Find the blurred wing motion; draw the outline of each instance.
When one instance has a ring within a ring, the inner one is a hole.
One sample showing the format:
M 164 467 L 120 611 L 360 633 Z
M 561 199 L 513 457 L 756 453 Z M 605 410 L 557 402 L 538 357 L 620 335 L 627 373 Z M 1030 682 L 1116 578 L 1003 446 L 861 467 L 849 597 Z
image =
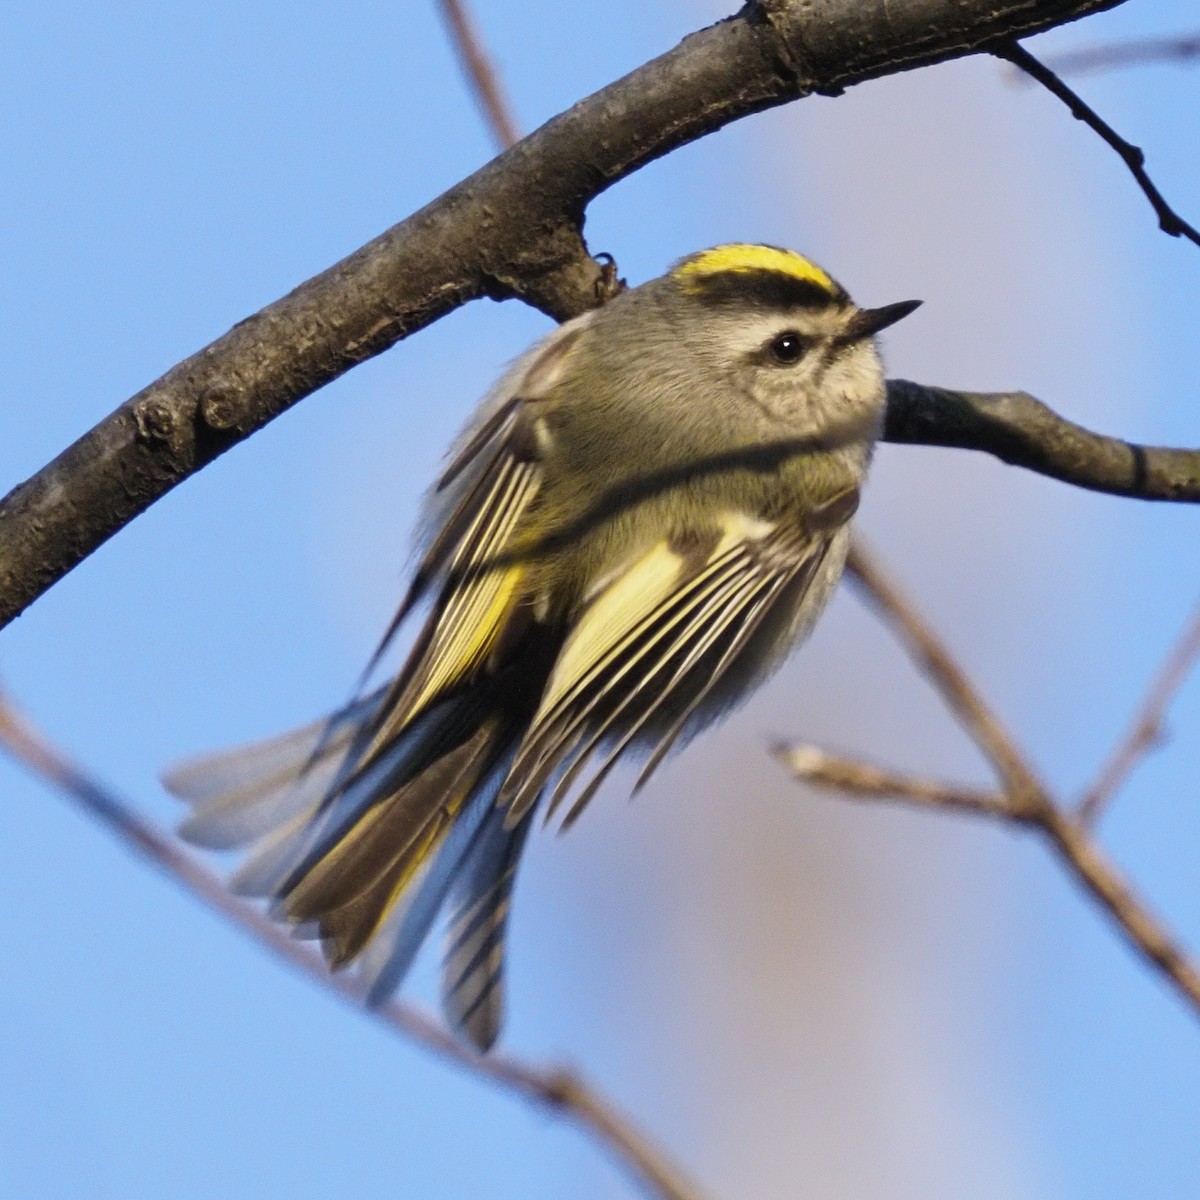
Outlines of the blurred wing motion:
M 713 702 L 723 679 L 774 611 L 798 606 L 825 558 L 831 541 L 729 514 L 710 532 L 641 547 L 573 605 L 547 604 L 529 560 L 517 552 L 539 502 L 549 435 L 523 385 L 552 377 L 545 358 L 570 347 L 568 325 L 521 374 L 510 399 L 496 398 L 491 415 L 460 451 L 439 486 L 450 499 L 388 638 L 415 603 L 436 589 L 430 613 L 405 665 L 392 683 L 313 726 L 245 749 L 184 764 L 165 775 L 166 787 L 194 805 L 180 832 L 199 846 L 250 849 L 232 884 L 242 894 L 265 897 L 300 936 L 317 936 L 333 969 L 357 961 L 375 1003 L 396 988 L 442 908 L 449 907 L 449 937 L 443 973 L 443 1003 L 452 1024 L 482 1050 L 493 1044 L 501 1021 L 504 936 L 516 867 L 538 798 L 551 788 L 550 813 L 581 783 L 566 817 L 573 820 L 620 755 L 633 744 L 653 749 L 638 785 Z M 607 755 L 585 783 L 581 777 L 600 748 Z

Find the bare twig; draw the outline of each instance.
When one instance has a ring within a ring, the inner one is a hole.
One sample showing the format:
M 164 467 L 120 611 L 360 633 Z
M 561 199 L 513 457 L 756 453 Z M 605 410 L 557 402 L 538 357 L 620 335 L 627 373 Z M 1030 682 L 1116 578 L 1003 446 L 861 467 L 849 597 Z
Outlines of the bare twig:
M 453 1037 L 439 1022 L 416 1007 L 394 1000 L 376 1008 L 365 1007 L 365 990 L 353 973 L 330 974 L 320 956 L 287 934 L 282 927 L 230 893 L 223 881 L 182 850 L 178 843 L 137 814 L 131 806 L 95 780 L 35 731 L 6 698 L 0 695 L 0 749 L 75 802 L 145 860 L 220 915 L 303 974 L 386 1027 L 407 1036 L 445 1060 L 567 1118 L 608 1151 L 615 1161 L 650 1195 L 667 1200 L 700 1200 L 701 1194 L 631 1120 L 579 1076 L 560 1068 L 539 1068 L 505 1055 L 479 1055 Z
M 1078 75 L 1147 65 L 1172 64 L 1191 64 L 1200 58 L 1200 33 L 1166 37 L 1154 37 L 1064 51 L 1047 57 L 1045 65 L 1060 74 Z
M 1015 41 L 1006 41 L 993 48 L 994 55 L 1010 62 L 1048 90 L 1066 105 L 1074 117 L 1084 123 L 1118 154 L 1151 204 L 1158 218 L 1160 228 L 1171 237 L 1183 237 L 1200 247 L 1200 232 L 1176 213 L 1166 201 L 1145 170 L 1145 156 L 1142 150 L 1123 138 L 1052 71 Z
M 1094 825 L 1104 809 L 1145 755 L 1164 740 L 1164 713 L 1200 655 L 1200 607 L 1198 605 L 1180 636 L 1171 648 L 1152 681 L 1128 731 L 1085 792 L 1076 809 L 1077 819 L 1086 826 Z
M 448 27 L 451 42 L 457 53 L 466 76 L 487 119 L 499 148 L 503 149 L 515 143 L 520 136 L 499 81 L 466 10 L 464 0 L 438 0 L 438 6 Z
M 1045 804 L 1045 789 L 1008 734 L 936 633 L 882 571 L 873 552 L 869 554 L 860 539 L 852 547 L 845 570 L 858 585 L 924 674 L 928 677 L 991 763 L 1002 781 L 1008 805 L 1017 815 L 1028 816 Z
M 777 744 L 771 752 L 795 778 L 853 799 L 872 800 L 902 800 L 915 806 L 957 811 L 1009 820 L 1017 819 L 1005 796 L 1001 793 L 894 772 L 860 760 L 834 755 L 817 746 Z
M 1039 812 L 1025 812 L 1012 805 L 1007 796 L 954 784 L 917 778 L 881 769 L 872 764 L 829 754 L 816 747 L 775 747 L 775 756 L 795 778 L 857 801 L 897 801 L 923 808 L 971 814 L 1034 827 L 1046 837 L 1068 871 L 1106 912 L 1128 943 L 1172 984 L 1194 1013 L 1200 1018 L 1200 970 L 1156 917 L 1144 905 L 1080 823 L 1051 804 Z
M 1003 728 L 946 647 L 859 543 L 852 551 L 847 570 L 994 767 L 1003 785 L 999 796 L 892 774 L 870 765 L 801 748 L 797 762 L 777 749 L 776 753 L 800 778 L 835 788 L 847 788 L 856 799 L 884 798 L 884 785 L 893 784 L 888 796 L 930 807 L 973 812 L 1035 827 L 1046 837 L 1062 862 L 1089 895 L 1107 912 L 1126 941 L 1167 979 L 1196 1015 L 1200 1018 L 1200 971 L 1161 922 L 1149 910 L 1099 848 L 1083 823 L 1057 805 L 1009 734 Z

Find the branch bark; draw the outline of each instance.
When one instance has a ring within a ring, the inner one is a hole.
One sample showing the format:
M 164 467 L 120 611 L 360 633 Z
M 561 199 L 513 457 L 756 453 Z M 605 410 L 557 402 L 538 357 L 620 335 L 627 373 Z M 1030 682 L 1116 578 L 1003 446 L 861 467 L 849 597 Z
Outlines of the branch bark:
M 1095 433 L 1064 419 L 1034 396 L 1024 392 L 976 393 L 934 387 L 903 380 L 890 380 L 884 438 L 887 442 L 982 450 L 1004 461 L 1082 488 L 1130 498 L 1191 503 L 1200 502 L 1200 450 L 1146 446 Z
M 816 745 L 779 743 L 772 748 L 772 754 L 794 778 L 836 792 L 844 798 L 864 801 L 901 800 L 918 807 L 988 816 L 1000 819 L 1015 820 L 1006 796 L 1000 792 L 893 771 L 864 760 L 835 755 Z
M 411 217 L 234 328 L 133 397 L 0 503 L 0 628 L 90 553 L 173 487 L 308 394 L 471 299 L 519 297 L 561 320 L 594 305 L 598 266 L 587 253 L 581 234 L 586 205 L 606 188 L 657 157 L 739 118 L 813 93 L 831 94 L 871 78 L 963 56 L 1109 8 L 1122 0 L 907 0 L 751 0 L 736 16 L 686 38 L 679 46 L 575 105 Z

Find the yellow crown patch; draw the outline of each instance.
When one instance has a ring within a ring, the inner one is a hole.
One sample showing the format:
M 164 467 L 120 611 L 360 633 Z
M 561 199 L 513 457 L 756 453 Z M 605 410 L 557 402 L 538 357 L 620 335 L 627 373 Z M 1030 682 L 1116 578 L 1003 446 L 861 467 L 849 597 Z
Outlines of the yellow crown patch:
M 672 274 L 682 281 L 732 272 L 774 271 L 815 286 L 828 293 L 831 298 L 838 296 L 838 286 L 822 268 L 795 252 L 762 244 L 727 244 L 704 251 L 685 259 L 674 268 Z

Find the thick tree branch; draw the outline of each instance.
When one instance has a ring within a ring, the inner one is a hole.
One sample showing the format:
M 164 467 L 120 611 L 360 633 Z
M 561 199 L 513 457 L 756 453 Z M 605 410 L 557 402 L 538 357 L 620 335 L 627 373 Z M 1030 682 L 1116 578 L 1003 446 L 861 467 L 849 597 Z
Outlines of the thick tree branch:
M 1028 393 L 972 393 L 922 385 L 903 380 L 889 380 L 885 441 L 986 451 L 1004 461 L 1083 488 L 1131 498 L 1193 503 L 1200 502 L 1200 450 L 1145 446 L 1098 434 L 1068 421 Z
M 411 217 L 247 320 L 143 390 L 0 503 L 0 627 L 97 547 L 174 486 L 309 393 L 472 298 L 518 296 L 561 320 L 594 304 L 597 269 L 580 235 L 586 205 L 606 188 L 657 157 L 742 117 L 815 92 L 833 93 L 867 79 L 958 57 L 1114 6 L 1121 0 L 906 0 L 756 0 L 728 20 L 686 38 L 679 46 L 575 105 Z
M 442 1058 L 568 1119 L 610 1153 L 616 1162 L 650 1195 L 665 1200 L 702 1200 L 702 1194 L 629 1118 L 579 1076 L 562 1068 L 534 1066 L 503 1054 L 479 1055 L 449 1033 L 437 1020 L 411 1005 L 393 1000 L 377 1008 L 365 1008 L 365 990 L 352 972 L 330 974 L 321 956 L 250 904 L 232 896 L 221 879 L 201 865 L 172 838 L 155 827 L 46 740 L 0 694 L 0 750 L 74 802 L 149 863 L 288 964 L 394 1032 L 402 1033 Z

